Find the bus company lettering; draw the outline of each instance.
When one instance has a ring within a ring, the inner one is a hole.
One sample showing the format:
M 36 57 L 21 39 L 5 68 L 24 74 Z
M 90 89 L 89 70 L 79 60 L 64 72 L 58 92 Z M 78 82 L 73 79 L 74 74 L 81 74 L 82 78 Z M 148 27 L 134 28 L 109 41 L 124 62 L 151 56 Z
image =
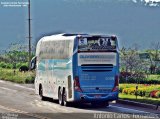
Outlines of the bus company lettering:
M 80 55 L 81 60 L 82 58 L 87 59 L 89 58 L 94 59 L 98 59 L 96 58 L 103 59 L 107 59 L 105 58 L 110 59 L 114 59 L 114 56 L 112 55 Z
M 111 64 L 116 65 L 116 54 L 114 53 L 100 53 L 96 54 L 90 53 L 80 53 L 79 56 L 78 60 L 79 66 L 83 64 L 96 64 L 94 63 L 99 64 Z

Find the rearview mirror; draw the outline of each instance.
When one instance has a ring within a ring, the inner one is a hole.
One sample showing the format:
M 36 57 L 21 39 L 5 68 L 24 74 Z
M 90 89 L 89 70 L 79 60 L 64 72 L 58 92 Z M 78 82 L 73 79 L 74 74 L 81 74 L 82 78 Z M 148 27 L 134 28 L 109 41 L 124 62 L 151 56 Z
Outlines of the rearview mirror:
M 32 58 L 30 64 L 30 70 L 32 70 L 36 69 L 36 56 Z

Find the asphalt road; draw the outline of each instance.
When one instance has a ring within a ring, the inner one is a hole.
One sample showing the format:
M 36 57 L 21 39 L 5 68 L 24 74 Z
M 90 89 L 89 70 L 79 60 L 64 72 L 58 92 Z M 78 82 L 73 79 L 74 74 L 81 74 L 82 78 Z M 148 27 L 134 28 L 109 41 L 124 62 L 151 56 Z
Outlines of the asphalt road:
M 106 119 L 113 118 L 117 119 L 118 118 L 148 118 L 153 117 L 154 119 L 158 118 L 157 114 L 160 113 L 160 112 L 157 111 L 152 109 L 141 108 L 136 106 L 123 105 L 123 104 L 110 103 L 110 106 L 105 108 L 95 108 L 88 104 L 83 104 L 77 105 L 75 104 L 69 107 L 60 106 L 57 101 L 53 101 L 52 99 L 48 99 L 47 101 L 41 101 L 38 95 L 35 95 L 34 90 L 34 86 L 30 84 L 27 85 L 23 84 L 22 85 L 9 82 L 1 81 L 0 79 L 0 119 L 14 119 L 21 118 L 46 119 L 92 119 L 101 118 Z

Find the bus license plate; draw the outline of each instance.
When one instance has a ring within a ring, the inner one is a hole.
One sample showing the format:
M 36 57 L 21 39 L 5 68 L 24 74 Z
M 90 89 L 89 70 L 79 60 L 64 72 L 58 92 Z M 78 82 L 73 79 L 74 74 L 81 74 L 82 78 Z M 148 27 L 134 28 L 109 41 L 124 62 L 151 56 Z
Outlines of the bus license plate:
M 93 97 L 97 98 L 101 98 L 101 95 L 96 95 Z

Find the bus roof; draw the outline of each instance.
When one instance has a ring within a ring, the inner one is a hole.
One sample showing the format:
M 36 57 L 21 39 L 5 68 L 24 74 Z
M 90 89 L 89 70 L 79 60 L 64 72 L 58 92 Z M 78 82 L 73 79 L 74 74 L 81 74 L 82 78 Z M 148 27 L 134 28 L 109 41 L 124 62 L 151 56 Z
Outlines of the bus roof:
M 70 40 L 75 38 L 77 36 L 69 36 L 67 37 L 62 35 L 64 34 L 55 34 L 57 35 L 46 36 L 42 38 L 43 40 L 41 41 L 47 41 L 60 40 Z
M 47 41 L 60 40 L 69 40 L 73 39 L 73 40 L 77 37 L 117 37 L 113 35 L 109 36 L 110 35 L 96 35 L 82 34 L 72 34 L 62 33 L 64 34 L 59 34 L 48 36 L 46 36 L 40 39 L 43 41 Z
M 41 44 L 45 43 L 46 42 L 58 41 L 65 40 L 73 40 L 77 37 L 89 37 L 87 38 L 92 37 L 106 37 L 114 39 L 116 39 L 116 36 L 109 35 L 111 36 L 107 35 L 95 35 L 81 34 L 70 34 L 62 33 L 64 34 L 59 34 L 48 36 L 43 37 L 38 41 L 36 49 L 36 57 L 39 53 L 41 48 Z

